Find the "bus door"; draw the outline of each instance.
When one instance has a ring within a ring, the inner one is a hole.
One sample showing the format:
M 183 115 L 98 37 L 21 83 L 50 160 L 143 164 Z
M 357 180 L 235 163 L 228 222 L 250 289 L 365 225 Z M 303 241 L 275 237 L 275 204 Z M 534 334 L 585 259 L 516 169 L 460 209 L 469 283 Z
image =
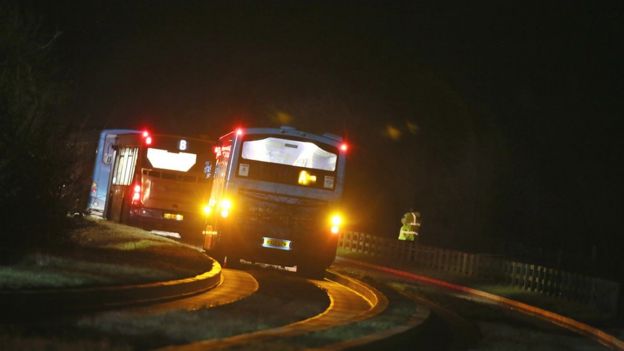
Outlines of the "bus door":
M 113 167 L 107 210 L 107 218 L 117 222 L 122 221 L 123 217 L 128 210 L 129 197 L 131 192 L 129 188 L 132 184 L 136 168 L 139 148 L 135 146 L 119 146 L 117 150 Z

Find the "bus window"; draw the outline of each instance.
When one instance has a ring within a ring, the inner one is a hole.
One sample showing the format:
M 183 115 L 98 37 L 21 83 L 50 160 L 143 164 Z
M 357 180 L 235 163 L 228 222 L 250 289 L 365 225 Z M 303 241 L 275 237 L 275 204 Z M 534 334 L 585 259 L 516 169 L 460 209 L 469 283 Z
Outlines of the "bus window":
M 187 172 L 197 163 L 197 155 L 193 153 L 179 152 L 169 152 L 168 150 L 152 148 L 147 148 L 147 159 L 154 168 L 177 171 L 183 172 Z
M 225 179 L 228 165 L 230 157 L 232 141 L 231 139 L 222 139 L 220 145 L 215 149 L 216 157 L 214 173 L 213 184 L 213 193 L 211 196 L 215 197 L 219 197 L 222 193 L 225 186 Z
M 332 149 L 328 146 L 332 152 L 310 141 L 272 137 L 265 137 L 261 139 L 253 139 L 243 141 L 238 165 L 235 171 L 237 176 L 249 179 L 277 183 L 316 188 L 327 190 L 335 190 L 335 183 L 338 157 L 336 148 Z
M 264 162 L 327 171 L 335 171 L 336 167 L 337 155 L 324 150 L 312 142 L 289 140 L 278 138 L 271 137 L 260 140 L 244 141 L 242 148 L 242 158 L 247 160 Z
M 113 177 L 112 181 L 113 185 L 129 185 L 132 181 L 136 164 L 138 152 L 138 148 L 134 147 L 123 147 L 119 149 L 119 153 L 118 160 L 115 165 L 113 172 Z
M 116 136 L 114 135 L 107 135 L 105 141 L 105 143 L 102 154 L 102 159 L 103 163 L 107 165 L 111 164 L 113 159 L 114 151 L 113 144 L 114 146 Z

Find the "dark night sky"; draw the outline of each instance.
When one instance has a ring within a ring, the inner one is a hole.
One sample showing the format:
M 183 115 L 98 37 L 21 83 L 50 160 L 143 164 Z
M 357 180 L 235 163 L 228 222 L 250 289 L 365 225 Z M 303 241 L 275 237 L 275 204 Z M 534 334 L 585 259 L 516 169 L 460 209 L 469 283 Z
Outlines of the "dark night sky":
M 87 3 L 53 2 L 39 6 L 53 25 L 64 33 L 58 44 L 63 66 L 78 95 L 68 114 L 87 117 L 92 128 L 150 126 L 153 130 L 184 134 L 205 134 L 214 138 L 237 125 L 262 126 L 292 125 L 301 129 L 345 135 L 353 144 L 346 197 L 356 228 L 396 235 L 401 213 L 412 205 L 424 213 L 423 240 L 440 245 L 489 251 L 507 242 L 523 242 L 528 245 L 583 251 L 592 244 L 603 245 L 614 238 L 620 200 L 617 195 L 621 176 L 614 168 L 621 160 L 621 142 L 615 124 L 622 111 L 622 60 L 623 8 L 594 3 L 525 1 L 515 5 L 467 4 L 449 7 L 413 2 L 245 2 L 163 1 Z

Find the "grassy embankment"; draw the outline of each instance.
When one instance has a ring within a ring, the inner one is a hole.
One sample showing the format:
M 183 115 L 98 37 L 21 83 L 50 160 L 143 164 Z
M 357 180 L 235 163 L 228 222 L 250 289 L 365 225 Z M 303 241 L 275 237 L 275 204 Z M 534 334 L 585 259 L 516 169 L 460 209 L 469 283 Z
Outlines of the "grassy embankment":
M 105 221 L 88 219 L 82 220 L 71 233 L 69 245 L 63 248 L 52 248 L 29 254 L 13 264 L 0 266 L 0 289 L 26 289 L 69 288 L 108 285 L 128 284 L 167 280 L 190 277 L 203 273 L 211 268 L 212 262 L 194 247 L 166 238 L 160 237 L 140 229 Z

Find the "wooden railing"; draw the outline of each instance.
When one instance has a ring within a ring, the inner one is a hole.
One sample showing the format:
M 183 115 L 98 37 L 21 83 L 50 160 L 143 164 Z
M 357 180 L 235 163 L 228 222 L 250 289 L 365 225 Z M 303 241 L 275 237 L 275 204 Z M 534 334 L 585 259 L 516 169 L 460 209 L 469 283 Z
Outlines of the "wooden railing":
M 528 263 L 517 262 L 494 256 L 481 254 L 474 254 L 425 246 L 417 243 L 381 237 L 359 232 L 348 232 L 341 235 L 338 247 L 348 253 L 356 253 L 362 255 L 381 258 L 399 263 L 408 263 L 413 264 L 415 268 L 423 268 L 447 272 L 468 277 L 473 277 L 515 287 L 527 291 L 578 302 L 595 308 L 608 315 L 616 315 L 620 285 L 615 282 L 563 271 L 556 269 Z

